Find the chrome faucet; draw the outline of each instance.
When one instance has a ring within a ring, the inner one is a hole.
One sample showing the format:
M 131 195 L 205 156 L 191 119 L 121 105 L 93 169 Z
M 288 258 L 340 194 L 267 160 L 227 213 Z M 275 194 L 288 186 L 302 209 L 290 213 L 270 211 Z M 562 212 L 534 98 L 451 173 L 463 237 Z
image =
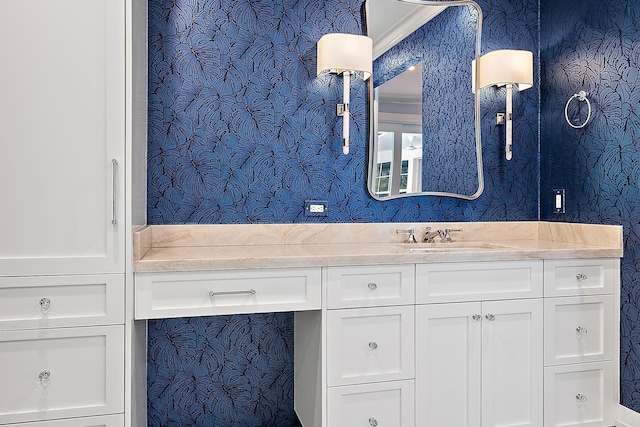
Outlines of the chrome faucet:
M 415 229 L 412 228 L 407 230 L 396 229 L 396 234 L 402 234 L 400 233 L 408 234 L 407 238 L 406 243 L 417 243 L 417 241 L 415 237 Z
M 439 235 L 439 231 L 441 230 L 431 232 L 431 227 L 427 227 L 425 233 L 423 240 L 426 243 L 434 243 L 434 238 Z
M 453 243 L 453 241 L 451 237 L 451 232 L 461 232 L 464 230 L 460 229 L 446 229 L 444 230 L 437 230 L 438 235 L 440 236 L 442 244 L 443 243 Z

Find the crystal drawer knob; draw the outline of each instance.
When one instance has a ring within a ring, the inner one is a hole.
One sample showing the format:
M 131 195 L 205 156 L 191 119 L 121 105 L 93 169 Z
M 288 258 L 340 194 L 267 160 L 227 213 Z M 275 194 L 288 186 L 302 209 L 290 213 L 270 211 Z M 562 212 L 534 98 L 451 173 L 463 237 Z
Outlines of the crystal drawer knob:
M 49 381 L 51 375 L 50 371 L 46 370 L 45 370 L 41 372 L 38 377 L 41 382 L 45 382 Z
M 486 320 L 490 321 L 494 321 L 495 319 L 495 315 L 491 314 L 488 314 L 485 316 Z
M 474 314 L 472 317 L 473 320 L 477 322 L 481 321 L 482 317 L 480 314 Z
M 576 329 L 576 332 L 578 336 L 589 333 L 587 329 L 580 326 L 579 325 Z
M 588 276 L 585 274 L 577 274 L 576 277 L 577 282 L 580 286 L 581 285 L 583 281 L 587 280 Z
M 370 417 L 369 419 L 369 423 L 371 427 L 376 427 L 378 424 L 377 420 L 373 417 Z
M 378 287 L 377 284 L 372 282 L 368 284 L 368 289 L 371 291 L 376 291 Z
M 378 348 L 378 344 L 375 342 L 369 342 L 369 347 L 371 351 L 372 349 L 372 351 L 377 349 Z
M 577 394 L 576 397 L 577 402 L 580 403 L 585 403 L 587 401 L 587 397 L 586 396 L 581 394 Z
M 50 308 L 51 302 L 50 298 L 45 297 L 40 299 L 39 304 L 42 309 L 45 310 Z

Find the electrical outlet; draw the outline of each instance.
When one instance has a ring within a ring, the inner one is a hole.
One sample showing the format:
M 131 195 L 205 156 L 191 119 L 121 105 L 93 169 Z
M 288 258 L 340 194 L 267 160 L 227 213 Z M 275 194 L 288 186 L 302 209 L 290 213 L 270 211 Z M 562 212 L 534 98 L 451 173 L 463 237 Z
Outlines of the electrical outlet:
M 305 216 L 328 216 L 328 201 L 318 200 L 306 200 L 305 203 Z
M 554 213 L 565 213 L 565 206 L 566 200 L 565 193 L 565 189 L 554 189 L 553 210 Z

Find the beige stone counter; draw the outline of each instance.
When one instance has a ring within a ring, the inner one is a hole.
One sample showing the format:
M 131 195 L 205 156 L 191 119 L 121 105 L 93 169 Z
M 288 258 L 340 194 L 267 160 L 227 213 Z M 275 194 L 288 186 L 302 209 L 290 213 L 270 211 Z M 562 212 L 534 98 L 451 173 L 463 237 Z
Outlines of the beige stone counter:
M 294 224 L 236 225 L 166 225 L 145 227 L 134 232 L 134 272 L 182 271 L 320 266 L 512 260 L 622 257 L 622 228 L 618 226 L 540 222 L 477 222 L 472 223 Z M 415 229 L 417 239 L 421 241 L 427 226 L 436 229 L 463 229 L 463 232 L 451 232 L 454 244 L 405 243 L 407 235 L 395 233 L 397 229 Z

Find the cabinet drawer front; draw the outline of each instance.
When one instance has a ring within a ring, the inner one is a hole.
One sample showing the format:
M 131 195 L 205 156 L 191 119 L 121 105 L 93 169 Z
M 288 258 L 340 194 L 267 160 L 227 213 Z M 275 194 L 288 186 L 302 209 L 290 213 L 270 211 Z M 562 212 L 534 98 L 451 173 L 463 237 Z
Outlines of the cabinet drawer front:
M 598 427 L 615 425 L 615 415 L 618 404 L 614 387 L 614 367 L 613 362 L 599 362 L 586 364 L 569 365 L 545 368 L 545 405 L 544 410 L 545 426 L 582 427 Z
M 94 327 L 0 332 L 0 376 L 2 383 L 0 390 L 0 423 L 23 422 L 118 413 L 124 410 L 124 326 L 102 326 Z
M 545 365 L 550 365 L 585 362 L 612 360 L 613 356 L 614 337 L 613 314 L 613 295 L 598 295 L 594 296 L 555 298 L 545 299 Z
M 147 273 L 135 274 L 135 303 L 136 319 L 143 319 L 249 313 L 312 310 L 321 309 L 321 268 L 297 268 L 295 269 L 273 269 L 225 271 Z
M 430 264 L 420 264 L 416 266 L 416 303 L 450 302 L 473 301 L 489 299 L 493 300 L 498 299 L 532 298 L 541 297 L 543 292 L 542 288 L 543 268 L 542 261 L 507 261 L 503 262 L 485 262 Z
M 124 427 L 124 415 L 120 414 L 116 415 L 112 415 L 95 417 L 85 417 L 48 421 L 44 421 L 31 423 L 9 424 L 3 427 Z
M 383 381 L 414 378 L 414 306 L 409 306 L 387 307 L 329 311 L 327 315 L 328 386 L 343 385 L 374 381 Z
M 124 324 L 124 275 L 79 275 L 77 276 L 56 276 L 8 278 L 0 278 L 0 330 L 7 330 L 115 324 Z
M 550 260 L 544 261 L 544 268 L 545 296 L 563 296 L 614 293 L 614 287 L 619 285 L 619 259 L 609 259 L 560 260 Z
M 408 264 L 407 265 L 381 266 L 343 267 L 328 268 L 327 293 L 327 304 L 329 309 L 373 306 L 414 304 L 414 265 Z
M 412 380 L 406 381 L 397 381 L 350 386 L 334 387 L 329 388 L 327 393 L 328 403 L 328 426 L 335 427 L 370 427 L 375 426 L 414 427 L 414 384 Z

